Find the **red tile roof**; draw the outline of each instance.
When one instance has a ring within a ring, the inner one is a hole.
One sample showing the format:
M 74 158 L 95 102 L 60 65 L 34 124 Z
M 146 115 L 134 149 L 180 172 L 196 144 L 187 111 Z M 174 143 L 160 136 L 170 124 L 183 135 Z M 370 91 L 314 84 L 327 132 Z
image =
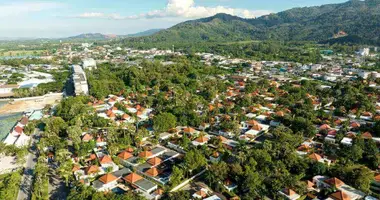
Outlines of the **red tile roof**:
M 335 200 L 350 200 L 350 198 L 347 194 L 342 191 L 337 191 L 337 192 L 330 194 L 329 197 Z
M 146 158 L 151 157 L 153 155 L 152 152 L 148 151 L 144 151 L 139 153 L 139 157 Z
M 95 165 L 94 165 L 87 167 L 85 170 L 86 174 L 90 174 L 95 173 L 99 171 L 99 167 Z
M 310 155 L 309 154 L 309 158 L 313 160 L 318 161 L 322 159 L 322 158 L 319 154 L 313 153 Z
M 150 176 L 155 177 L 159 175 L 159 172 L 157 168 L 153 167 L 154 168 L 151 168 L 145 172 L 146 174 Z
M 144 178 L 142 178 L 142 177 L 135 173 L 132 173 L 124 177 L 124 180 L 128 182 L 129 183 L 134 183 Z
M 102 164 L 109 163 L 113 162 L 110 156 L 106 155 L 104 156 L 100 159 L 100 163 Z
M 339 179 L 334 177 L 335 178 L 331 178 L 324 181 L 326 183 L 332 186 L 336 186 L 334 187 L 338 188 L 344 185 L 344 182 Z
M 109 173 L 107 174 L 106 174 L 100 177 L 99 180 L 100 181 L 104 183 L 105 184 L 109 183 L 113 181 L 117 180 L 117 177 L 116 177 L 110 173 Z
M 120 153 L 119 152 L 118 157 L 124 160 L 126 160 L 134 156 L 130 153 L 126 151 L 124 151 Z
M 162 163 L 162 160 L 160 158 L 156 157 L 149 159 L 147 162 L 152 165 L 154 166 L 158 165 Z

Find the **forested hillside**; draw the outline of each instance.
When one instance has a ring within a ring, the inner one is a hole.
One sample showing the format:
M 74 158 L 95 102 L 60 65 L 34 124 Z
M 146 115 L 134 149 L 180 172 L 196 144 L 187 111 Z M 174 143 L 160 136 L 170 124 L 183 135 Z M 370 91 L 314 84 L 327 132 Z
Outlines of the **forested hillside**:
M 129 44 L 135 44 L 154 43 L 159 44 L 168 43 L 175 44 L 179 43 L 182 44 L 198 42 L 225 42 L 255 40 L 273 40 L 298 41 L 302 40 L 311 41 L 327 41 L 334 38 L 332 37 L 339 32 L 344 32 L 347 39 L 341 39 L 337 41 L 347 41 L 357 43 L 379 43 L 380 21 L 380 0 L 367 0 L 365 1 L 353 0 L 345 3 L 337 4 L 332 4 L 313 7 L 295 8 L 275 14 L 268 15 L 253 19 L 245 19 L 225 14 L 220 14 L 207 18 L 184 22 L 150 36 L 127 39 L 125 42 Z

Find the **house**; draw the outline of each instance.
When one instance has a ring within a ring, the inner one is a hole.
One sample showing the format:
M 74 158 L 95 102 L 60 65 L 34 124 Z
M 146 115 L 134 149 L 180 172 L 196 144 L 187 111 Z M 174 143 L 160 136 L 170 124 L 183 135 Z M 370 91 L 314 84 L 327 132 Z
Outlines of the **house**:
M 331 164 L 331 160 L 329 160 L 325 158 L 324 158 L 320 155 L 316 153 L 313 153 L 308 156 L 311 160 L 313 160 L 314 161 L 323 163 L 329 165 Z
M 82 141 L 84 142 L 88 142 L 93 139 L 93 136 L 87 133 L 82 137 Z
M 220 197 L 216 195 L 212 195 L 212 196 L 202 199 L 204 200 L 222 200 Z
M 139 153 L 139 157 L 144 158 L 148 159 L 146 158 L 152 158 L 153 156 L 152 152 L 150 151 L 143 151 Z
M 193 198 L 198 199 L 203 199 L 207 197 L 208 195 L 208 190 L 204 188 L 202 188 L 196 192 L 192 195 Z
M 130 184 L 134 187 L 138 188 L 147 193 L 150 193 L 157 189 L 157 185 L 147 180 L 139 175 L 135 173 L 131 173 L 129 174 L 123 178 L 126 182 Z
M 375 194 L 376 193 L 380 194 L 380 174 L 377 174 L 371 182 L 370 186 L 371 192 L 372 190 Z
M 302 197 L 293 190 L 288 188 L 286 188 L 284 189 L 280 191 L 279 190 L 279 194 L 285 197 L 286 199 L 293 200 L 300 199 L 298 198 Z
M 196 139 L 197 140 L 192 141 L 192 144 L 195 146 L 203 145 L 207 144 L 208 140 L 209 142 L 209 137 L 203 136 L 201 136 Z
M 0 96 L 3 97 L 9 97 L 13 95 L 13 94 L 12 90 L 15 89 L 19 88 L 21 86 L 19 86 L 15 84 L 11 84 L 9 85 L 0 85 Z
M 316 176 L 314 177 L 313 178 L 313 182 L 319 189 L 328 188 L 335 188 L 339 191 L 343 192 L 347 195 L 348 199 L 353 200 L 361 199 L 365 197 L 365 193 L 350 186 L 345 184 L 344 182 L 337 178 L 336 177 L 330 178 L 323 176 Z M 335 200 L 340 197 L 342 197 L 342 193 L 339 193 L 330 198 Z
M 97 180 L 93 182 L 93 186 L 98 192 L 111 190 L 112 189 L 116 187 L 118 178 L 113 175 L 114 174 L 109 173 L 102 176 Z
M 234 183 L 229 179 L 227 179 L 223 182 L 223 186 L 230 192 L 231 192 L 238 187 L 238 185 Z
M 341 140 L 341 144 L 348 146 L 352 146 L 353 142 L 353 139 L 351 138 L 345 137 Z
M 351 200 L 351 199 L 345 192 L 341 191 L 337 191 L 329 195 L 330 196 L 326 199 L 329 200 Z
M 219 152 L 215 151 L 214 151 L 212 155 L 210 157 L 210 161 L 213 162 L 219 162 L 221 159 L 221 154 Z

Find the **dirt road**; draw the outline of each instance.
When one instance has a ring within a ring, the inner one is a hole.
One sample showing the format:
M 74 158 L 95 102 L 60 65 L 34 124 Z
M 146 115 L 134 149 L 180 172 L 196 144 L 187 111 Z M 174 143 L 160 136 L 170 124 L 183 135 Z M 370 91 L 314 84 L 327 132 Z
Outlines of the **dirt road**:
M 25 112 L 42 109 L 47 105 L 52 105 L 58 102 L 62 99 L 62 95 L 56 94 L 52 95 L 46 95 L 41 97 L 37 97 L 18 99 L 12 100 L 7 104 L 1 107 L 0 108 L 0 114 L 5 114 L 16 113 Z

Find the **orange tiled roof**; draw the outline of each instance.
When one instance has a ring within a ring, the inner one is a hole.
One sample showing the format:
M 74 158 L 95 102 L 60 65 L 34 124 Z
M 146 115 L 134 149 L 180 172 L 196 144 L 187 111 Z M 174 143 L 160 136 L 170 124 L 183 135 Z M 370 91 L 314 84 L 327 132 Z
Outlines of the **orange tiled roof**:
M 366 132 L 361 135 L 364 139 L 372 139 L 372 136 L 370 132 Z
M 354 128 L 359 128 L 360 127 L 360 123 L 356 122 L 352 122 L 354 123 L 351 123 L 351 127 Z
M 347 194 L 342 191 L 338 191 L 336 192 L 331 194 L 328 196 L 335 200 L 350 200 L 350 198 Z
M 222 136 L 217 136 L 217 140 L 218 139 L 223 142 L 228 140 L 224 137 Z
M 90 174 L 95 173 L 99 171 L 99 167 L 95 165 L 94 165 L 87 167 L 85 170 L 86 174 Z
M 83 137 L 82 140 L 84 141 L 88 141 L 93 139 L 93 138 L 90 134 L 86 133 Z
M 339 179 L 334 177 L 335 178 L 331 178 L 324 181 L 326 183 L 332 186 L 335 186 L 337 188 L 342 187 L 340 186 L 344 185 L 344 182 Z
M 80 166 L 76 165 L 74 165 L 73 169 L 72 167 L 72 172 L 74 172 L 80 170 Z
M 19 126 L 18 126 L 13 130 L 16 132 L 20 134 L 23 132 L 23 128 Z
M 322 159 L 322 158 L 319 154 L 313 153 L 310 155 L 309 154 L 309 158 L 313 160 L 318 161 Z
M 124 151 L 120 153 L 119 152 L 118 157 L 124 160 L 126 160 L 134 156 L 130 153 L 126 151 Z
M 251 120 L 246 123 L 251 126 L 259 125 L 259 123 L 255 120 Z
M 123 114 L 122 119 L 124 119 L 125 120 L 130 118 L 131 117 L 127 114 Z
M 203 136 L 199 137 L 195 140 L 200 143 L 204 143 L 208 141 L 209 139 L 207 137 Z
M 128 182 L 129 183 L 134 183 L 144 178 L 142 178 L 142 177 L 135 173 L 132 173 L 124 177 L 124 180 Z
M 311 188 L 315 186 L 316 185 L 312 182 L 308 180 L 306 182 L 308 188 Z
M 117 180 L 117 177 L 116 177 L 110 173 L 109 173 L 107 174 L 106 174 L 100 177 L 99 180 L 100 181 L 104 183 L 105 184 L 109 183 L 113 181 Z
M 287 188 L 286 187 L 283 191 L 286 195 L 291 196 L 295 194 L 296 194 L 294 190 Z
M 153 193 L 157 195 L 162 195 L 164 192 L 164 190 L 162 189 L 158 189 Z
M 144 173 L 148 174 L 150 176 L 155 177 L 159 175 L 159 172 L 157 168 L 153 167 L 154 168 L 151 168 Z
M 185 133 L 194 133 L 195 131 L 196 130 L 190 127 L 188 127 L 183 130 Z
M 110 156 L 106 155 L 105 155 L 100 159 L 100 163 L 103 164 L 113 162 Z
M 135 152 L 134 151 L 132 147 L 128 147 L 126 150 L 127 152 L 131 153 Z
M 375 176 L 374 179 L 376 182 L 380 182 L 380 174 L 379 174 Z
M 327 124 L 324 124 L 320 126 L 319 129 L 322 130 L 327 130 L 332 128 Z
M 160 158 L 156 157 L 149 159 L 147 162 L 152 165 L 154 166 L 158 165 L 162 163 L 162 160 Z
M 205 198 L 207 195 L 207 193 L 203 192 L 205 191 L 200 190 L 197 192 L 195 193 L 203 198 Z
M 151 151 L 142 151 L 144 152 L 140 152 L 139 155 L 140 157 L 144 158 L 151 157 L 153 155 Z

